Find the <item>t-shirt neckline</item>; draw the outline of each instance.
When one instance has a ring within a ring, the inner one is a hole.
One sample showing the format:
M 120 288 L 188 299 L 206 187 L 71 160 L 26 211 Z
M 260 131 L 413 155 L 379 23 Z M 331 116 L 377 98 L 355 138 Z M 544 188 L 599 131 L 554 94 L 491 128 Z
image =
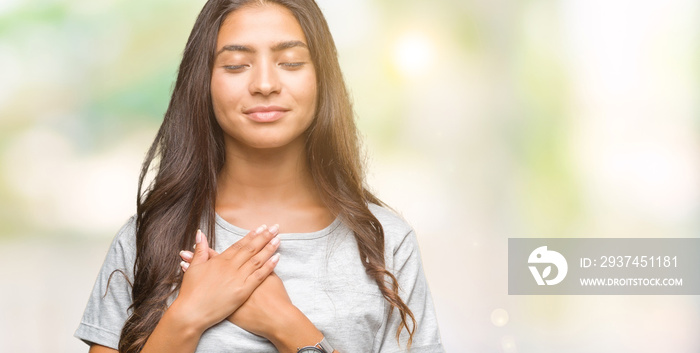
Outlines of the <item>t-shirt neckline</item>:
M 280 233 L 279 235 L 281 239 L 288 240 L 305 240 L 321 238 L 326 236 L 334 231 L 342 222 L 339 217 L 336 217 L 334 221 L 323 229 L 317 231 L 305 233 Z M 225 220 L 217 213 L 215 213 L 216 224 L 224 230 L 237 236 L 242 237 L 249 233 L 250 231 L 234 225 Z

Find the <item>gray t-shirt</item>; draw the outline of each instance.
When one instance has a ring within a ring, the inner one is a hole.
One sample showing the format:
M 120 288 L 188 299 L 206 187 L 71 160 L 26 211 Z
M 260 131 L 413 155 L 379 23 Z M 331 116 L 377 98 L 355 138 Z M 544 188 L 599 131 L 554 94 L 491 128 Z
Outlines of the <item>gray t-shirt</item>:
M 389 315 L 390 306 L 381 294 L 375 281 L 365 273 L 353 233 L 338 219 L 321 231 L 309 233 L 280 233 L 281 243 L 277 251 L 282 256 L 274 272 L 281 278 L 292 301 L 324 335 L 332 346 L 341 353 L 380 352 L 384 353 L 405 352 L 408 335 L 403 329 L 399 344 L 394 336 L 401 322 L 397 309 Z M 400 286 L 400 296 L 413 312 L 417 323 L 410 352 L 423 353 L 444 352 L 441 342 L 433 304 L 422 266 L 417 240 L 414 231 L 403 220 L 384 208 L 370 204 L 370 209 L 382 224 L 385 234 L 385 267 L 396 276 Z M 75 336 L 85 341 L 117 349 L 121 330 L 130 313 L 127 309 L 131 303 L 131 287 L 123 276 L 116 271 L 108 288 L 107 283 L 114 270 L 122 270 L 132 281 L 135 252 L 135 220 L 133 216 L 116 236 L 110 248 L 96 282 Z M 198 344 L 196 353 L 241 352 L 276 352 L 275 347 L 267 340 L 242 329 L 225 320 L 205 331 Z M 216 251 L 221 252 L 247 234 L 246 230 L 233 226 L 217 215 L 216 220 Z

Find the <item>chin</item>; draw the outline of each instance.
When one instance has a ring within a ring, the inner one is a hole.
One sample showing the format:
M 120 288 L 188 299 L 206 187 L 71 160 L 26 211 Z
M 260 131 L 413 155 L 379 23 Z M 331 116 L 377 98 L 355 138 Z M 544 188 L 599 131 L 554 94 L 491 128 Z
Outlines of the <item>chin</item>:
M 301 143 L 303 144 L 303 139 L 288 138 L 269 136 L 270 135 L 255 139 L 254 141 L 245 141 L 244 143 L 247 147 L 255 149 L 277 149 L 289 146 L 290 147 L 295 145 L 294 141 L 302 141 Z
M 279 125 L 275 126 L 266 126 L 266 128 L 233 130 L 229 132 L 225 131 L 227 143 L 243 149 L 277 149 L 285 147 L 298 148 L 304 148 L 306 135 L 301 127 L 295 127 L 291 128 L 287 126 Z
M 264 149 L 276 149 L 281 148 L 287 145 L 286 143 L 280 142 L 274 141 L 276 142 L 259 142 L 248 146 L 251 148 L 263 150 Z

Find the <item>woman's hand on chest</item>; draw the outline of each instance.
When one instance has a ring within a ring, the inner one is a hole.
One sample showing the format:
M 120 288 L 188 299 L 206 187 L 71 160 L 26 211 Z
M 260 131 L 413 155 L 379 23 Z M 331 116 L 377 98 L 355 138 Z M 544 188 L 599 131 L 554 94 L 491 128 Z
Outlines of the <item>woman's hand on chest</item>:
M 196 249 L 189 262 L 184 262 L 180 265 L 186 270 L 179 293 L 174 305 L 187 308 L 192 323 L 198 326 L 202 331 L 216 324 L 230 315 L 245 303 L 255 290 L 272 272 L 280 256 L 274 254 L 279 245 L 279 238 L 276 238 L 278 228 L 274 226 L 269 229 L 263 226 L 252 232 L 220 254 L 210 249 L 205 236 L 198 230 Z

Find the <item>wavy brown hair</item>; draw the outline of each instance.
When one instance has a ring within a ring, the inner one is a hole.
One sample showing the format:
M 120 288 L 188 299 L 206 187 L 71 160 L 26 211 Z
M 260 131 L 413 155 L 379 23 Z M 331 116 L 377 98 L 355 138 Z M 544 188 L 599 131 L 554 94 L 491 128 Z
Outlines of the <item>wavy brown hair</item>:
M 316 72 L 318 92 L 316 117 L 306 132 L 306 151 L 311 174 L 323 201 L 332 213 L 339 216 L 354 233 L 362 262 L 368 275 L 372 276 L 391 308 L 399 311 L 402 323 L 396 333 L 397 342 L 404 327 L 409 334 L 408 343 L 410 347 L 416 324 L 413 314 L 398 294 L 399 286 L 395 276 L 386 270 L 384 258 L 384 234 L 382 226 L 368 208 L 368 203 L 384 204 L 365 187 L 357 133 L 352 107 L 339 65 L 335 45 L 322 12 L 313 0 L 209 0 L 204 6 L 195 23 L 186 45 L 171 99 L 162 124 L 147 154 L 141 170 L 137 200 L 135 276 L 132 289 L 132 313 L 122 329 L 119 345 L 119 352 L 139 352 L 168 307 L 168 300 L 179 288 L 182 274 L 179 270 L 179 260 L 174 254 L 193 245 L 196 231 L 204 220 L 211 247 L 215 246 L 215 210 L 217 179 L 225 160 L 223 132 L 216 121 L 212 105 L 210 86 L 219 28 L 228 14 L 243 6 L 269 2 L 283 5 L 293 13 L 304 32 Z M 152 182 L 144 188 L 144 182 L 151 171 L 155 174 Z

